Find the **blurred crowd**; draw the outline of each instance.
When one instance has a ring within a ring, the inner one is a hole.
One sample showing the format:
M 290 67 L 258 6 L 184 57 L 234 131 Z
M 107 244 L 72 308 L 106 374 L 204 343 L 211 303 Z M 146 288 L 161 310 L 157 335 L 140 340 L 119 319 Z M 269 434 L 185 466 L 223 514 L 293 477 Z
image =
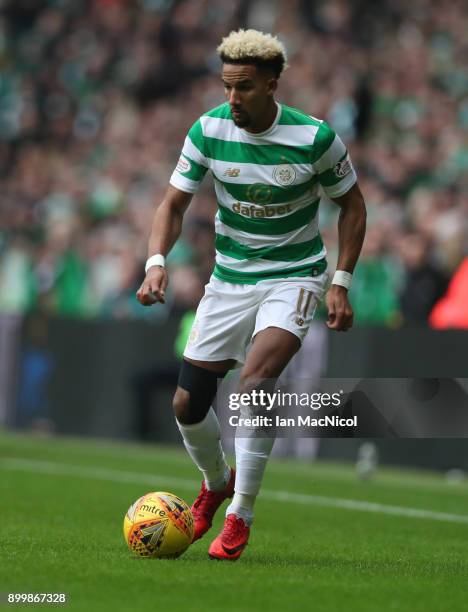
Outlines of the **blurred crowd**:
M 201 297 L 213 265 L 213 217 L 217 206 L 208 177 L 187 212 L 182 236 L 170 256 L 170 292 L 165 307 L 146 309 L 138 304 L 134 294 L 142 279 L 148 238 L 154 210 L 162 198 L 189 126 L 201 114 L 224 100 L 215 47 L 230 30 L 248 26 L 278 34 L 287 47 L 290 66 L 280 80 L 278 99 L 328 121 L 349 146 L 368 207 L 368 233 L 351 291 L 358 324 L 380 325 L 425 324 L 436 301 L 445 293 L 450 278 L 467 255 L 468 171 L 468 4 L 462 0 L 354 0 L 47 0 L 2 0 L 0 11 L 0 312 L 25 312 L 36 309 L 64 316 L 91 317 L 159 317 L 193 308 Z M 333 267 L 337 249 L 337 207 L 330 203 L 320 209 L 322 231 Z

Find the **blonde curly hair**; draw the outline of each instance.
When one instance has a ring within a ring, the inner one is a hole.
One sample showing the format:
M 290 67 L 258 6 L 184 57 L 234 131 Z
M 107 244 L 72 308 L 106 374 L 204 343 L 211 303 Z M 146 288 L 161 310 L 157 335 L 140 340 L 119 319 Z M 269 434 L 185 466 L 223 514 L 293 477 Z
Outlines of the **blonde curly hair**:
M 237 31 L 232 31 L 227 37 L 223 38 L 221 44 L 218 46 L 217 51 L 223 63 L 244 64 L 250 64 L 272 68 L 277 79 L 287 66 L 287 55 L 284 45 L 279 41 L 277 37 L 252 29 L 245 30 L 241 29 Z

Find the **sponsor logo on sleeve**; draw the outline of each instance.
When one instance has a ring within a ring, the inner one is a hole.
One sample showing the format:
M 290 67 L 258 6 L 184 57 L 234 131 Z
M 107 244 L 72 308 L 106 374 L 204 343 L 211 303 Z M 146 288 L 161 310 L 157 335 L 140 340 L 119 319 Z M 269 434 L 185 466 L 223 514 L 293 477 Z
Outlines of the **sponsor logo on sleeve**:
M 191 165 L 189 161 L 185 158 L 181 156 L 177 164 L 176 169 L 178 172 L 183 173 L 189 172 L 191 169 Z
M 339 178 L 341 178 L 347 175 L 351 170 L 352 169 L 350 161 L 347 157 L 345 159 L 339 162 L 334 166 L 333 171 L 335 175 Z

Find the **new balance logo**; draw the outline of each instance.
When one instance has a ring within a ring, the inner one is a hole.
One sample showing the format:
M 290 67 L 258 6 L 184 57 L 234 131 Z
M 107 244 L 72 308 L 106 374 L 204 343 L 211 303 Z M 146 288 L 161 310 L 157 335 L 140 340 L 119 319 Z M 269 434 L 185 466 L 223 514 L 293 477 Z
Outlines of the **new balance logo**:
M 238 177 L 240 173 L 240 169 L 236 168 L 229 168 L 224 171 L 223 176 L 227 176 L 232 178 L 236 178 Z

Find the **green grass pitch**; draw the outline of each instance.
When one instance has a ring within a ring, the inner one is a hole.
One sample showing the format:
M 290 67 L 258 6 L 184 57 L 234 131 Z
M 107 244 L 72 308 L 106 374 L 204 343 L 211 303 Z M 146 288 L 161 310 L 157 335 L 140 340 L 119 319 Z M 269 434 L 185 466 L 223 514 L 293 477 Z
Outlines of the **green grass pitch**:
M 441 475 L 381 469 L 371 483 L 358 482 L 352 467 L 344 465 L 271 460 L 264 481 L 265 494 L 258 499 L 250 543 L 241 559 L 235 563 L 209 561 L 206 548 L 222 524 L 223 510 L 219 512 L 212 531 L 176 560 L 138 559 L 127 549 L 122 536 L 122 520 L 129 505 L 142 494 L 154 490 L 170 490 L 191 503 L 197 491 L 199 475 L 182 449 L 58 438 L 47 439 L 0 433 L 0 592 L 66 592 L 70 600 L 65 609 L 89 611 L 94 610 L 246 611 L 306 610 L 323 611 L 457 611 L 468 610 L 468 486 L 447 486 Z M 430 512 L 411 516 L 400 508 L 410 508 Z M 15 606 L 11 609 L 32 609 L 36 605 Z

